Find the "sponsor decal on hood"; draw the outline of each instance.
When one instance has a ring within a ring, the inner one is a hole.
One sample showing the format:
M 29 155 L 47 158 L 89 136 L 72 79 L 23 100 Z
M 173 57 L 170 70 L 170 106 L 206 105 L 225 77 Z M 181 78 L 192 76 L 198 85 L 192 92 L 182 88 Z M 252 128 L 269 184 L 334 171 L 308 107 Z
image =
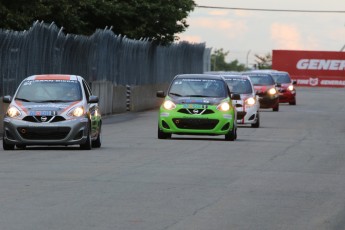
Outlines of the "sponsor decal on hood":
M 73 106 L 81 102 L 79 101 L 72 102 L 56 103 L 44 103 L 28 102 L 14 101 L 13 103 L 28 115 L 35 116 L 53 116 L 60 115 Z

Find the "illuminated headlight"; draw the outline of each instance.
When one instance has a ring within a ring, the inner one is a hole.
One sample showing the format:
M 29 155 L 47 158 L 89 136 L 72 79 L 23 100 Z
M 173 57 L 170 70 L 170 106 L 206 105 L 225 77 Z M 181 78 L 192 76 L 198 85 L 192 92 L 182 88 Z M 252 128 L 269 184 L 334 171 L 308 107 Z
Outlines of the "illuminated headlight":
M 252 97 L 249 98 L 245 100 L 246 105 L 254 105 L 256 101 L 254 101 L 256 100 Z
M 293 85 L 289 85 L 287 89 L 291 91 L 295 90 L 294 89 Z
M 83 116 L 84 114 L 84 108 L 81 106 L 77 107 L 76 107 L 70 111 L 68 115 L 70 116 L 79 117 Z
M 20 111 L 16 108 L 16 107 L 13 106 L 9 107 L 7 111 L 7 115 L 12 118 L 17 117 L 21 115 Z
M 273 95 L 277 93 L 276 89 L 274 88 L 272 88 L 268 90 L 268 93 L 271 95 Z
M 229 111 L 230 110 L 230 106 L 228 102 L 224 102 L 220 104 L 217 106 L 217 108 L 218 110 L 223 111 Z
M 171 102 L 173 101 L 167 100 L 165 102 L 164 100 L 163 106 L 165 109 L 170 110 L 177 108 L 176 107 L 175 103 Z

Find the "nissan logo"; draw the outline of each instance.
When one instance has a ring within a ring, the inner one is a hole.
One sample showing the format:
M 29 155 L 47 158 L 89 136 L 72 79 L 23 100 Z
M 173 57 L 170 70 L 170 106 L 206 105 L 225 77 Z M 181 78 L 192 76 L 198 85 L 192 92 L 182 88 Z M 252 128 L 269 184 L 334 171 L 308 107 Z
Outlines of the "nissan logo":
M 41 119 L 42 122 L 46 122 L 47 121 L 47 117 L 46 116 L 42 116 Z
M 199 112 L 199 110 L 198 109 L 194 109 L 193 112 L 194 114 L 198 114 Z

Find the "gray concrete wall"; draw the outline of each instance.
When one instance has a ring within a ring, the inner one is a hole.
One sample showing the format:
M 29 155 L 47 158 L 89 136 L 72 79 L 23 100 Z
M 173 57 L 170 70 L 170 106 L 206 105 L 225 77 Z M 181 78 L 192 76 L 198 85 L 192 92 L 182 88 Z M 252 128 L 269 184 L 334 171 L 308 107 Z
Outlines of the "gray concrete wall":
M 158 90 L 162 90 L 166 91 L 169 85 L 165 84 L 157 84 L 155 85 L 131 86 L 130 108 L 130 111 L 136 112 L 155 108 L 158 108 L 162 102 L 163 98 L 158 98 L 156 97 L 156 93 Z

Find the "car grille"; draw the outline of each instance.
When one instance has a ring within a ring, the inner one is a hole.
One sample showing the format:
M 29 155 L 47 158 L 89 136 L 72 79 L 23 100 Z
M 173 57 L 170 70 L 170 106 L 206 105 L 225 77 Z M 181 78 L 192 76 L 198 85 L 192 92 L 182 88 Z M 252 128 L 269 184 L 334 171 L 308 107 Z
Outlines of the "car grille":
M 177 127 L 181 129 L 186 129 L 207 130 L 211 130 L 215 128 L 219 121 L 216 119 L 201 119 L 183 118 L 177 118 L 173 119 L 173 121 L 176 126 Z
M 202 114 L 204 115 L 209 114 L 213 114 L 214 112 L 213 110 L 207 109 L 188 109 L 185 108 L 178 110 L 178 112 L 186 114 L 193 114 L 197 115 L 200 114 L 198 115 Z
M 34 122 L 39 122 L 37 123 L 44 122 L 51 122 L 49 123 L 56 122 L 65 121 L 66 119 L 64 117 L 60 116 L 27 116 L 23 118 L 23 121 Z
M 30 140 L 60 140 L 66 138 L 66 137 L 69 133 L 71 129 L 70 127 L 22 127 L 18 127 L 17 130 L 19 134 L 20 134 L 22 138 Z

